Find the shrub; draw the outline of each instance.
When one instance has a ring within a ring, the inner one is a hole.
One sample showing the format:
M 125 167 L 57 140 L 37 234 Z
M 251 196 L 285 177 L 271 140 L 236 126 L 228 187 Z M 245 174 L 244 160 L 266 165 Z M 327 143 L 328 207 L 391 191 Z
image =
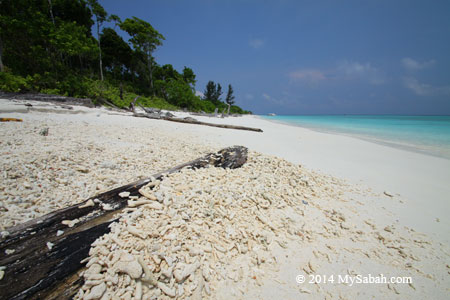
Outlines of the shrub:
M 0 72 L 0 90 L 7 92 L 21 92 L 30 91 L 31 87 L 27 79 L 21 76 L 12 74 L 13 73 L 5 72 Z

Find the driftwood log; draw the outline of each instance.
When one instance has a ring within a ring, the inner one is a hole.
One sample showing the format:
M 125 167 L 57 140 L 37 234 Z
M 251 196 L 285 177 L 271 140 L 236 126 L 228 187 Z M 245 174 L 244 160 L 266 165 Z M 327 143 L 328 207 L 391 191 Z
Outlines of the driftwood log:
M 164 120 L 168 120 L 169 121 L 183 123 L 194 124 L 210 126 L 215 127 L 233 129 L 241 130 L 245 130 L 259 132 L 263 132 L 263 130 L 262 129 L 249 127 L 232 125 L 220 124 L 211 123 L 198 121 L 196 120 L 188 120 L 184 119 L 176 118 L 165 117 Z
M 76 205 L 61 209 L 27 222 L 8 229 L 10 234 L 0 242 L 0 266 L 5 267 L 4 276 L 0 283 L 0 299 L 71 299 L 83 284 L 83 278 L 78 275 L 84 266 L 79 262 L 87 257 L 91 243 L 104 234 L 109 232 L 109 225 L 118 219 L 117 213 L 127 206 L 127 199 L 119 196 L 120 192 L 129 192 L 131 196 L 138 196 L 140 188 L 150 182 L 152 178 L 146 178 L 98 195 Z M 153 175 L 155 179 L 163 180 L 164 175 L 176 172 L 184 168 L 198 169 L 209 165 L 225 168 L 237 168 L 243 165 L 247 160 L 247 148 L 240 146 L 234 146 L 175 167 Z M 79 220 L 72 228 L 61 223 L 65 220 Z M 104 210 L 102 205 L 108 205 L 113 210 Z M 83 207 L 88 202 L 95 205 Z M 62 235 L 56 235 L 62 231 Z
M 153 119 L 161 119 L 174 122 L 183 123 L 202 125 L 214 127 L 224 128 L 231 129 L 243 130 L 259 132 L 263 132 L 263 130 L 259 128 L 255 128 L 242 126 L 232 125 L 203 122 L 191 118 L 189 119 L 184 118 L 179 118 L 163 116 L 159 114 L 141 113 L 134 113 L 135 118 L 136 117 L 141 117 Z

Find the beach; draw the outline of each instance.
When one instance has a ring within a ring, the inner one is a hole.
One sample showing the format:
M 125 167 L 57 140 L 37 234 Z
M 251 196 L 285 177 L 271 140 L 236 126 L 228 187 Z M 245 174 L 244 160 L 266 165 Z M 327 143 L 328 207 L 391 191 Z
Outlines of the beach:
M 268 121 L 257 116 L 246 116 L 221 118 L 192 116 L 199 121 L 261 128 L 263 133 L 178 123 L 134 117 L 128 113 L 80 107 L 69 110 L 46 103 L 0 100 L 1 117 L 22 118 L 23 122 L 1 123 L 2 172 L 0 217 L 2 236 L 7 236 L 7 228 L 66 206 L 78 203 L 92 196 L 232 145 L 241 145 L 249 148 L 248 162 L 238 169 L 226 170 L 215 168 L 182 171 L 168 176 L 154 189 L 155 204 L 130 207 L 108 233 L 93 244 L 84 274 L 85 282 L 76 299 L 152 299 L 156 298 L 270 299 L 275 296 L 287 299 L 424 298 L 447 299 L 450 283 L 450 223 L 447 216 L 450 209 L 450 160 L 390 147 L 347 136 L 325 133 Z M 411 278 L 407 283 L 361 283 L 337 282 L 344 278 L 381 277 Z M 187 112 L 174 112 L 179 117 L 190 116 Z M 305 282 L 299 283 L 299 275 L 304 276 Z M 136 266 L 129 270 L 124 265 Z M 47 128 L 48 135 L 40 133 Z

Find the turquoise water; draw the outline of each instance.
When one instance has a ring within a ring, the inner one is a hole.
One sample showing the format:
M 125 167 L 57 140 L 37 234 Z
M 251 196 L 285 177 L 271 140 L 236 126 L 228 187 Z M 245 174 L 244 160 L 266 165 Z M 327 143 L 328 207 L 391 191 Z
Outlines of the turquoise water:
M 315 130 L 348 135 L 409 150 L 420 152 L 450 159 L 450 116 L 405 116 L 383 115 L 337 115 L 330 116 L 323 115 L 319 116 L 264 116 L 265 119 L 308 128 Z

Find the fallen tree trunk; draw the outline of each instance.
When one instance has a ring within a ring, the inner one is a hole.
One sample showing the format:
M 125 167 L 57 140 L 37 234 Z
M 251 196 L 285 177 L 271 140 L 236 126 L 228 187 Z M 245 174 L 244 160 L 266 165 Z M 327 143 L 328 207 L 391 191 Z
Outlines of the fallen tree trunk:
M 241 130 L 245 130 L 259 132 L 263 132 L 263 130 L 262 129 L 249 127 L 232 125 L 220 124 L 211 123 L 198 121 L 196 120 L 188 120 L 179 118 L 175 118 L 165 117 L 166 118 L 162 118 L 165 120 L 182 123 L 194 124 L 210 126 L 215 127 L 233 129 Z
M 71 299 L 83 283 L 83 279 L 78 275 L 83 266 L 80 261 L 88 256 L 90 246 L 96 239 L 109 231 L 109 225 L 117 219 L 117 212 L 127 206 L 127 199 L 118 195 L 123 192 L 129 192 L 131 196 L 138 196 L 140 188 L 150 182 L 152 178 L 162 180 L 164 175 L 176 172 L 184 168 L 201 168 L 209 165 L 225 168 L 237 168 L 243 165 L 247 160 L 247 148 L 240 146 L 234 146 L 175 167 L 156 174 L 149 178 L 137 181 L 90 198 L 79 204 L 58 210 L 41 217 L 19 225 L 9 229 L 9 234 L 0 244 L 0 266 L 5 267 L 3 277 L 0 281 L 0 299 Z M 72 220 L 72 228 L 62 223 L 66 220 Z
M 161 119 L 174 122 L 201 125 L 223 128 L 241 130 L 253 131 L 258 132 L 263 132 L 263 129 L 242 126 L 232 125 L 203 122 L 193 119 L 186 119 L 170 117 L 163 116 L 159 114 L 141 113 L 134 113 L 135 118 L 136 117 L 141 117 L 153 119 Z

